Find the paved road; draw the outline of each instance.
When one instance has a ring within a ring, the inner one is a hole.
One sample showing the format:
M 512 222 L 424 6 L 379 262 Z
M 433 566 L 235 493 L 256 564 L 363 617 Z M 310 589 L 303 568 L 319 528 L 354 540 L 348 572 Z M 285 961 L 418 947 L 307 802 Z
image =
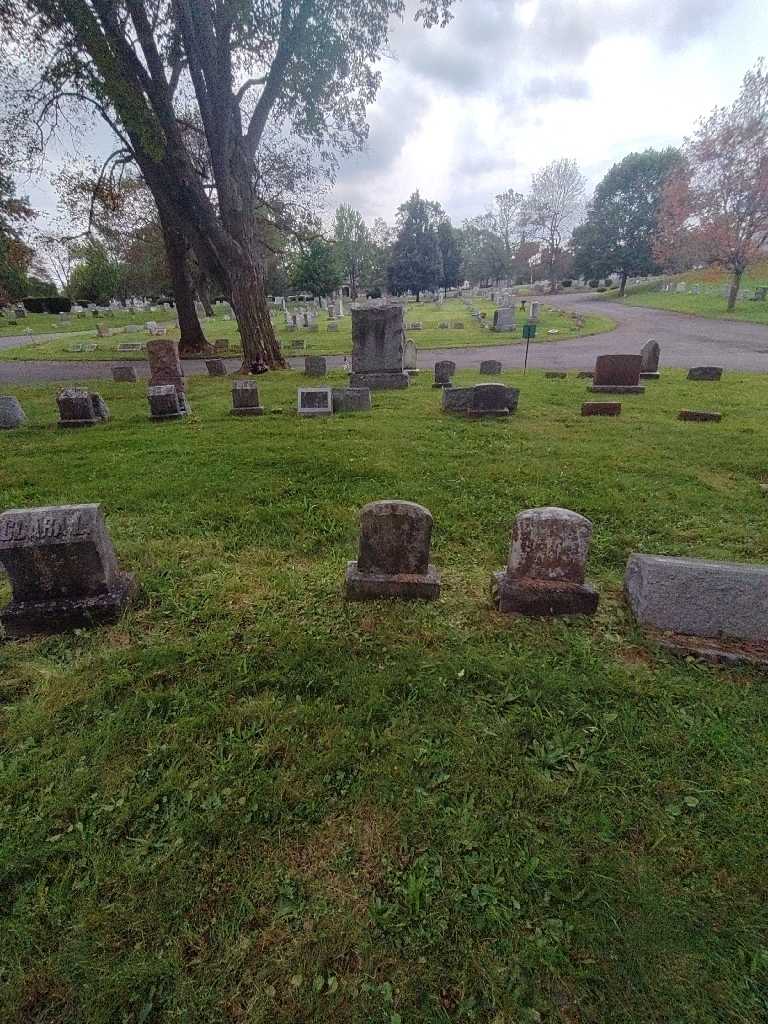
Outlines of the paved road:
M 587 294 L 581 293 L 568 296 L 559 296 L 548 302 L 564 309 L 600 313 L 616 319 L 618 327 L 609 333 L 550 344 L 531 344 L 528 366 L 532 368 L 592 369 L 597 354 L 638 351 L 648 338 L 654 338 L 661 344 L 661 366 L 684 368 L 696 365 L 717 365 L 738 371 L 768 372 L 768 326 L 740 322 L 713 320 L 599 300 Z M 111 377 L 110 363 L 106 362 L 52 362 L 0 361 L 0 384 L 29 384 L 37 382 L 83 381 Z M 419 367 L 430 369 L 438 359 L 453 359 L 459 368 L 477 368 L 483 359 L 499 359 L 506 370 L 522 367 L 523 345 L 518 344 L 423 350 L 419 355 Z M 206 374 L 203 360 L 184 361 L 186 375 Z M 8 348 L 39 339 L 21 338 L 0 338 L 0 348 Z M 134 364 L 140 377 L 148 376 L 147 364 L 137 360 Z M 343 356 L 328 358 L 329 367 L 343 366 Z M 239 359 L 226 360 L 229 372 L 239 369 Z M 292 359 L 293 368 L 303 367 L 303 359 Z

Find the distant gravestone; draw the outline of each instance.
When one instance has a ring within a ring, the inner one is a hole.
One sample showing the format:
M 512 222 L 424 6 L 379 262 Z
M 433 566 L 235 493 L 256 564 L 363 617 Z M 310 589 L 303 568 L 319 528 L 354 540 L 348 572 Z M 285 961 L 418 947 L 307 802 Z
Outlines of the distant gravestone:
M 404 368 L 404 352 L 403 307 L 397 303 L 383 305 L 352 308 L 352 353 L 350 383 L 352 387 L 366 387 L 372 390 L 399 389 L 408 387 L 410 379 Z
M 702 366 L 690 368 L 686 379 L 694 381 L 720 381 L 722 377 L 723 368 L 714 366 Z
M 582 404 L 581 409 L 581 415 L 586 417 L 593 416 L 617 416 L 621 414 L 622 408 L 621 403 L 617 402 L 587 402 Z
M 215 355 L 223 355 L 228 353 L 229 349 L 229 341 L 226 339 L 215 339 L 213 343 L 213 350 Z
M 304 373 L 308 376 L 321 377 L 327 375 L 327 365 L 326 358 L 321 356 L 306 356 Z
M 633 354 L 599 355 L 596 360 L 593 383 L 589 390 L 596 393 L 614 393 L 643 394 L 645 389 L 639 382 L 641 356 Z
M 257 382 L 250 380 L 235 380 L 232 386 L 232 407 L 231 414 L 239 416 L 256 416 L 264 414 L 264 408 L 260 403 L 260 399 Z
M 650 374 L 657 375 L 659 370 L 660 352 L 660 345 L 653 339 L 649 339 L 645 344 L 641 350 L 641 361 L 640 372 L 641 376 L 646 376 Z
M 331 320 L 327 323 L 327 328 L 326 328 L 328 332 L 338 332 L 338 323 L 335 319 Z
M 158 339 L 147 342 L 146 351 L 150 372 L 149 387 L 172 384 L 176 389 L 179 395 L 183 397 L 185 390 L 184 375 L 178 351 L 178 344 L 175 340 Z
M 451 379 L 456 371 L 456 365 L 454 361 L 450 360 L 440 360 L 434 364 L 434 379 L 433 388 L 443 388 L 451 386 Z
M 421 505 L 409 501 L 387 500 L 370 503 L 361 510 L 358 559 L 347 564 L 345 592 L 349 600 L 364 600 L 380 598 L 419 599 L 434 600 L 440 596 L 440 575 L 429 559 L 433 519 L 431 513 Z
M 515 311 L 514 307 L 507 306 L 498 308 L 494 313 L 493 322 L 493 332 L 503 332 L 514 331 L 516 328 Z
M 111 336 L 111 330 L 107 325 L 99 324 L 97 326 L 97 336 L 100 338 L 107 338 Z
M 370 411 L 372 406 L 371 399 L 371 391 L 367 388 L 332 388 L 332 407 L 334 413 Z
M 113 381 L 118 382 L 122 382 L 133 383 L 137 382 L 137 376 L 135 368 L 129 364 L 114 364 L 112 368 Z
M 221 358 L 205 359 L 205 364 L 207 369 L 208 375 L 213 377 L 226 376 L 226 367 L 224 362 Z
M 410 339 L 406 339 L 404 346 L 403 357 L 403 366 L 405 370 L 413 370 L 417 369 L 417 363 L 418 351 L 414 342 Z
M 494 360 L 486 360 L 481 362 L 480 367 L 480 373 L 484 375 L 499 375 L 502 371 L 502 365 L 500 361 Z
M 449 329 L 449 325 L 450 326 L 448 321 L 440 321 L 438 324 L 438 329 L 445 330 Z
M 134 577 L 120 570 L 99 504 L 86 504 L 9 510 L 0 515 L 0 559 L 10 579 L 13 599 L 0 613 L 0 623 L 8 636 L 17 637 L 62 631 L 117 619 L 135 591 Z
M 473 400 L 472 405 L 468 411 L 468 415 L 475 418 L 490 417 L 505 417 L 510 415 L 510 409 L 508 403 L 508 396 L 509 390 L 505 385 L 497 383 L 487 383 L 474 386 L 473 391 Z
M 15 429 L 22 426 L 26 423 L 26 416 L 20 403 L 15 396 L 0 395 L 0 430 L 4 430 Z
M 464 321 L 460 320 L 454 320 L 451 325 L 454 330 L 463 330 L 465 327 Z
M 557 507 L 544 507 L 526 510 L 517 515 L 512 532 L 507 568 L 492 575 L 491 584 L 495 604 L 499 611 L 530 616 L 556 616 L 595 613 L 598 603 L 598 595 L 585 581 L 586 564 L 592 531 L 592 522 L 575 512 Z
M 531 300 L 528 313 L 528 319 L 533 322 L 537 321 L 539 317 L 540 313 L 540 302 Z
M 99 395 L 80 388 L 64 388 L 57 395 L 57 403 L 59 411 L 59 418 L 58 427 L 63 428 L 74 428 L 91 426 L 108 419 L 109 415 L 106 406 Z
M 722 413 L 710 411 L 682 410 L 678 414 L 678 420 L 684 421 L 701 422 L 720 422 L 722 419 Z
M 117 347 L 117 352 L 134 352 L 141 351 L 142 347 L 142 344 L 137 342 L 130 342 L 128 343 L 120 343 Z
M 150 420 L 156 422 L 181 418 L 188 413 L 189 407 L 184 394 L 180 394 L 174 384 L 149 385 L 147 394 L 150 410 Z
M 333 411 L 332 388 L 299 388 L 297 395 L 297 409 L 298 415 L 304 417 L 332 415 Z

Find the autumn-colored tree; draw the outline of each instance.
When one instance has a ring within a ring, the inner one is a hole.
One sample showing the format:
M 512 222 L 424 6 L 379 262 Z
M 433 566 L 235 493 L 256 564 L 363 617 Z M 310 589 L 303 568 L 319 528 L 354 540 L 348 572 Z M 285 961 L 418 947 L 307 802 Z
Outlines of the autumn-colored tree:
M 716 107 L 709 116 L 700 121 L 692 137 L 685 140 L 684 151 L 687 165 L 669 184 L 664 198 L 660 230 L 656 244 L 658 253 L 668 264 L 692 248 L 705 262 L 725 268 L 731 275 L 727 309 L 734 310 L 743 275 L 750 264 L 765 253 L 768 242 L 768 73 L 761 59 L 745 76 L 739 96 L 730 107 Z

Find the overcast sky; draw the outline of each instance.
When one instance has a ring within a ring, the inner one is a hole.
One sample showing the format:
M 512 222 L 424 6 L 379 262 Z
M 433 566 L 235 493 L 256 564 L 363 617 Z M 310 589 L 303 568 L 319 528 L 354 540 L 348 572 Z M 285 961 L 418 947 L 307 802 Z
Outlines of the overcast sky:
M 575 157 L 592 188 L 612 164 L 631 151 L 679 143 L 700 115 L 735 98 L 745 71 L 768 49 L 768 0 L 458 0 L 453 22 L 445 29 L 424 30 L 409 18 L 393 26 L 392 57 L 382 64 L 383 86 L 371 111 L 368 151 L 343 162 L 328 208 L 349 201 L 370 221 L 378 215 L 392 222 L 397 206 L 416 190 L 443 205 L 455 223 L 489 208 L 495 194 L 509 187 L 525 192 L 533 170 L 560 156 Z M 39 208 L 52 211 L 56 203 L 46 181 L 18 181 Z M 82 140 L 82 155 L 104 150 L 107 143 L 101 131 L 98 139 Z

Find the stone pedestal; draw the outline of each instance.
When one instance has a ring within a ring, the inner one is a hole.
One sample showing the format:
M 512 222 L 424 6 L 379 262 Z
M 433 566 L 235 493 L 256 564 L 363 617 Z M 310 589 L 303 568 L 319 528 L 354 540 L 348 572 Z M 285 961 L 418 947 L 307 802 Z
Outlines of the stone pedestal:
M 106 421 L 109 417 L 107 407 L 99 395 L 80 388 L 64 388 L 57 394 L 57 403 L 59 411 L 59 417 L 58 427 L 63 428 L 77 428 L 90 426 Z
M 451 379 L 456 371 L 456 365 L 454 361 L 450 360 L 442 360 L 435 363 L 434 368 L 434 377 L 433 388 L 445 388 L 451 386 Z
M 10 604 L 0 611 L 0 623 L 9 637 L 24 637 L 38 632 L 51 633 L 116 620 L 135 591 L 133 576 L 120 571 L 100 506 L 93 504 L 10 510 L 0 515 L 0 559 L 11 581 L 12 597 Z
M 381 598 L 418 599 L 433 600 L 440 595 L 440 574 L 429 561 L 430 545 L 433 521 L 430 511 L 414 502 L 388 500 L 370 503 L 361 510 L 358 560 L 347 563 L 345 593 L 349 600 L 363 600 Z
M 366 388 L 332 388 L 332 404 L 334 413 L 370 411 L 372 407 L 370 390 Z
M 688 380 L 703 381 L 718 381 L 722 379 L 723 368 L 714 366 L 702 366 L 690 368 L 687 377 Z
M 404 371 L 404 348 L 403 307 L 394 303 L 378 306 L 352 308 L 352 335 L 353 347 L 351 365 L 350 385 L 354 388 L 367 388 L 371 390 L 400 389 L 408 387 L 411 378 Z
M 146 343 L 146 350 L 150 371 L 149 386 L 174 385 L 180 397 L 184 395 L 185 389 L 184 373 L 178 351 L 178 344 L 175 340 L 163 339 L 156 339 Z
M 180 395 L 176 387 L 172 384 L 149 386 L 147 394 L 150 407 L 150 421 L 162 421 L 181 418 L 189 412 L 189 405 L 184 394 Z
M 600 394 L 644 394 L 646 388 L 641 385 L 628 386 L 612 385 L 593 385 L 588 388 L 589 392 Z
M 577 513 L 556 506 L 525 510 L 517 516 L 512 532 L 508 564 L 505 570 L 492 574 L 491 581 L 492 598 L 499 611 L 530 616 L 562 616 L 595 613 L 598 603 L 598 595 L 585 581 L 585 569 L 592 529 L 590 521 Z
M 236 380 L 232 386 L 232 405 L 231 414 L 238 416 L 258 416 L 264 414 L 264 408 L 260 403 L 258 387 L 255 381 L 247 380 Z
M 408 387 L 410 382 L 409 373 L 404 372 L 378 372 L 350 373 L 350 387 L 356 389 L 364 388 L 371 390 L 404 389 Z

